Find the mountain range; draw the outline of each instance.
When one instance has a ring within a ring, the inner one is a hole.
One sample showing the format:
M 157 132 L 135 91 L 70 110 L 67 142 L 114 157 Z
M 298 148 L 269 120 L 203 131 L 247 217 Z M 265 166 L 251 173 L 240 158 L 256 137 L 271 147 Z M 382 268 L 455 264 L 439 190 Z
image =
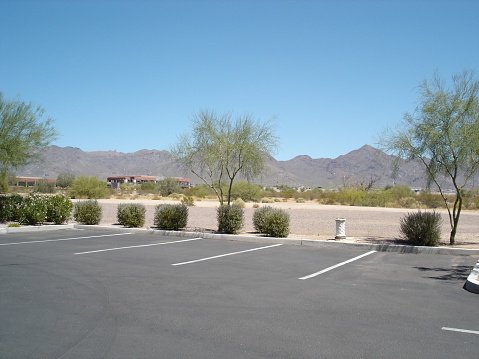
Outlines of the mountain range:
M 425 188 L 424 170 L 419 163 L 402 161 L 395 178 L 391 165 L 395 157 L 387 154 L 369 145 L 365 145 L 360 148 L 333 159 L 327 158 L 320 158 L 314 159 L 306 155 L 301 155 L 286 161 L 279 161 L 270 156 L 266 157 L 269 171 L 262 177 L 257 179 L 253 182 L 268 186 L 280 185 L 331 188 L 362 184 L 366 185 L 373 181 L 375 187 L 398 184 L 404 184 L 414 188 Z M 43 162 L 28 165 L 16 171 L 18 176 L 26 176 L 56 178 L 59 173 L 69 173 L 79 175 L 97 176 L 104 179 L 110 176 L 137 175 L 145 175 L 163 177 L 169 176 L 190 178 L 193 183 L 201 183 L 200 180 L 179 165 L 168 151 L 160 150 L 141 150 L 131 153 L 125 153 L 114 151 L 84 151 L 78 148 L 51 146 L 46 149 Z

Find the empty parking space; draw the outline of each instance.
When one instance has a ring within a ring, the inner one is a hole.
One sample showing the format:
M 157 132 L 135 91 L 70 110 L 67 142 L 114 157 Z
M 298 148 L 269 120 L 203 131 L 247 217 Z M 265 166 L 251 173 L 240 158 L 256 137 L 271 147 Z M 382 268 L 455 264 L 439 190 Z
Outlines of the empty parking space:
M 479 297 L 462 289 L 469 270 L 478 258 L 434 255 L 413 255 L 345 249 L 303 247 L 263 242 L 253 243 L 208 239 L 168 237 L 100 231 L 65 231 L 52 233 L 3 235 L 0 239 L 0 273 L 0 351 L 5 358 L 31 357 L 44 358 L 62 357 L 147 358 L 223 357 L 234 358 L 282 357 L 289 358 L 358 358 L 399 358 L 410 357 L 433 358 L 476 358 L 478 349 Z

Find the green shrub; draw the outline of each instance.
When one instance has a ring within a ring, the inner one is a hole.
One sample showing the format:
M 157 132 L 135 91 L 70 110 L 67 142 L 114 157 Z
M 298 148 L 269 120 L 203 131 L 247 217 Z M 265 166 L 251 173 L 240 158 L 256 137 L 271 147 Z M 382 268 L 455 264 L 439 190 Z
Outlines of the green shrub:
M 88 200 L 84 201 L 76 202 L 74 206 L 74 213 L 73 215 L 75 220 L 80 223 L 90 225 L 95 225 L 99 224 L 102 216 L 102 208 L 99 203 L 95 200 Z
M 242 208 L 245 208 L 246 206 L 246 205 L 245 201 L 241 198 L 238 198 L 232 203 L 239 206 Z
M 217 211 L 218 231 L 223 233 L 234 234 L 239 232 L 243 226 L 244 222 L 244 216 L 243 209 L 239 206 L 235 204 L 229 205 L 226 204 L 219 207 Z
M 286 237 L 289 235 L 289 231 L 290 217 L 288 213 L 283 210 L 274 208 L 269 206 L 267 206 L 256 209 L 253 215 L 253 224 L 256 231 L 263 234 L 269 235 L 273 237 Z
M 303 197 L 299 197 L 297 198 L 296 199 L 296 203 L 304 203 L 306 202 L 304 198 Z
M 41 224 L 46 221 L 47 211 L 47 202 L 45 197 L 35 194 L 30 194 L 29 196 L 25 197 L 19 205 L 17 215 L 19 223 L 27 225 L 36 225 Z
M 65 196 L 61 195 L 52 196 L 46 197 L 47 212 L 46 217 L 46 222 L 52 222 L 56 224 L 61 224 L 67 222 L 70 218 L 73 208 L 73 204 L 70 199 Z
M 247 202 L 253 202 L 258 201 L 261 197 L 261 187 L 255 184 L 244 181 L 235 181 L 232 186 L 232 198 L 236 199 L 241 198 Z
M 275 202 L 273 198 L 269 197 L 265 197 L 261 199 L 261 203 L 273 203 Z
M 18 209 L 20 204 L 23 200 L 23 197 L 17 194 L 15 194 L 8 196 L 0 196 L 0 222 L 14 221 L 18 221 Z
M 142 227 L 145 222 L 145 217 L 146 209 L 143 204 L 133 203 L 123 203 L 118 205 L 117 210 L 117 217 L 119 224 L 124 225 L 122 226 L 133 228 L 138 227 Z
M 36 181 L 33 187 L 33 192 L 38 193 L 54 193 L 56 189 L 55 188 L 55 183 L 51 182 L 50 182 L 46 179 L 41 179 L 37 181 Z
M 10 187 L 8 182 L 8 178 L 5 174 L 1 174 L 0 172 L 0 193 L 9 193 L 10 191 Z
M 98 178 L 94 176 L 90 177 L 82 175 L 76 177 L 72 184 L 70 191 L 70 196 L 73 198 L 88 198 L 93 199 L 104 198 L 108 197 L 109 193 L 106 181 L 103 181 Z
M 155 207 L 154 225 L 160 229 L 177 230 L 181 228 L 185 228 L 187 226 L 188 214 L 188 207 L 184 204 L 160 204 Z
M 192 196 L 186 196 L 181 198 L 181 203 L 187 206 L 195 206 L 194 199 Z
M 434 246 L 439 243 L 441 236 L 441 229 L 442 219 L 440 214 L 434 211 L 430 212 L 423 212 L 419 211 L 414 213 L 409 213 L 400 219 L 400 232 L 403 238 L 413 245 L 426 246 Z
M 264 206 L 256 209 L 255 210 L 253 214 L 253 225 L 256 231 L 260 233 L 264 233 L 264 220 L 266 216 L 269 211 L 273 210 L 273 207 L 269 206 Z

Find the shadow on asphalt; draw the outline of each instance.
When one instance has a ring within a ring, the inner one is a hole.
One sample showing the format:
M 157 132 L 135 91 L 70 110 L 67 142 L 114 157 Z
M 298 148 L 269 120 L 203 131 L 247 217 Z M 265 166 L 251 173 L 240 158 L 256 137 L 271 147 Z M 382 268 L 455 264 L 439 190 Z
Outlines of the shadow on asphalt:
M 472 268 L 468 266 L 456 266 L 448 268 L 440 267 L 433 268 L 425 267 L 414 267 L 422 272 L 426 272 L 430 274 L 429 278 L 444 281 L 465 281 L 467 278 Z

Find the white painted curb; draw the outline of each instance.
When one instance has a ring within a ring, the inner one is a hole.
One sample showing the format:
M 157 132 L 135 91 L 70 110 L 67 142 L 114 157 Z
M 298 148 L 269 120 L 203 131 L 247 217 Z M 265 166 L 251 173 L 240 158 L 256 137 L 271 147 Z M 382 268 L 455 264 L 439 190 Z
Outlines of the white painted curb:
M 36 232 L 41 231 L 50 231 L 66 229 L 74 229 L 75 224 L 64 224 L 62 225 L 48 225 L 32 226 L 16 227 L 12 227 L 0 228 L 0 235 L 2 234 L 13 233 Z
M 466 281 L 464 288 L 469 291 L 475 293 L 479 294 L 479 260 L 476 265 L 471 272 Z

